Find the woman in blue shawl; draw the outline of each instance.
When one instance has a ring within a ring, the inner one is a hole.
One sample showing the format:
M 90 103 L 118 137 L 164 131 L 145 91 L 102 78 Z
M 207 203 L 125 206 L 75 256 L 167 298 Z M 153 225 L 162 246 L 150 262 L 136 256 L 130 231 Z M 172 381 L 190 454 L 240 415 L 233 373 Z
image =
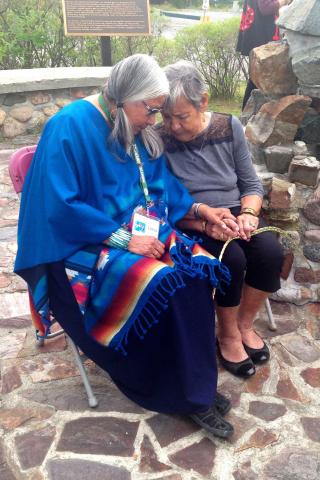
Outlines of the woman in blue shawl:
M 232 434 L 233 428 L 222 416 L 230 409 L 230 401 L 216 392 L 217 378 L 212 288 L 228 280 L 228 271 L 211 255 L 189 238 L 178 233 L 173 229 L 182 218 L 201 217 L 205 228 L 206 222 L 216 222 L 232 235 L 222 219 L 224 209 L 215 209 L 195 203 L 186 190 L 168 171 L 162 156 L 163 146 L 157 132 L 150 128 L 161 110 L 169 90 L 165 75 L 153 59 L 145 55 L 133 55 L 114 66 L 102 93 L 72 103 L 49 120 L 44 130 L 25 181 L 21 203 L 15 271 L 28 282 L 32 315 L 40 337 L 45 337 L 50 330 L 51 313 L 80 348 L 109 374 L 121 391 L 142 407 L 161 412 L 187 414 L 213 434 L 225 438 Z

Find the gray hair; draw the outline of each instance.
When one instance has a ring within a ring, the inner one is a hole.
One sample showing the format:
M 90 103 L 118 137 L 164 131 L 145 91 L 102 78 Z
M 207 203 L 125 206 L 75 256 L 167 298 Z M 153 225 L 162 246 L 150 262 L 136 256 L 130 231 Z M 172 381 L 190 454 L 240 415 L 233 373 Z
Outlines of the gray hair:
M 132 102 L 152 99 L 163 95 L 167 96 L 169 93 L 169 84 L 164 72 L 153 58 L 144 54 L 135 54 L 120 61 L 113 67 L 109 78 L 103 89 L 103 94 L 106 100 L 115 104 L 117 108 L 111 137 L 123 145 L 128 153 L 134 140 L 134 134 L 127 115 L 122 107 L 125 102 Z M 158 133 L 149 126 L 141 132 L 142 141 L 152 158 L 158 158 L 163 152 L 163 143 Z
M 181 60 L 164 68 L 165 73 L 169 82 L 170 90 L 170 95 L 167 99 L 165 105 L 165 110 L 169 110 L 173 107 L 177 100 L 184 97 L 189 102 L 199 111 L 203 94 L 209 90 L 201 74 L 195 66 L 190 62 Z

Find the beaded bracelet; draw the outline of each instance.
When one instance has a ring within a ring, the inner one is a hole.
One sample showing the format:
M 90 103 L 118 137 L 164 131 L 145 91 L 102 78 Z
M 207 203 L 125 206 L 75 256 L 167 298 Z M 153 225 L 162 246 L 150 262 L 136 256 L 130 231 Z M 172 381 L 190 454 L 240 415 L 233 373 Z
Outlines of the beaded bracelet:
M 109 246 L 126 250 L 128 250 L 128 246 L 130 241 L 132 237 L 132 233 L 128 231 L 121 227 L 117 231 L 113 232 L 109 238 L 103 243 L 105 243 Z
M 202 218 L 199 214 L 199 209 L 202 204 L 203 206 L 203 203 L 194 203 L 193 206 L 193 213 L 195 218 L 198 219 L 202 219 Z

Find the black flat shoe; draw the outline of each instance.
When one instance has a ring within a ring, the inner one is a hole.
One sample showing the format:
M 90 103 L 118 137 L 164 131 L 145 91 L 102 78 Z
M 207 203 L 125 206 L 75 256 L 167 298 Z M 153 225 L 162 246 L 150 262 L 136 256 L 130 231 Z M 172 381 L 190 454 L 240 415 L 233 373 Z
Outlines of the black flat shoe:
M 263 347 L 259 349 L 252 348 L 243 343 L 243 346 L 246 352 L 252 361 L 256 364 L 262 364 L 266 362 L 270 359 L 270 352 L 268 346 L 264 343 Z
M 253 362 L 250 357 L 240 362 L 232 362 L 225 359 L 222 355 L 218 341 L 217 342 L 217 354 L 221 364 L 225 369 L 234 375 L 239 377 L 248 378 L 255 374 L 256 370 Z
M 231 407 L 231 403 L 225 396 L 221 394 L 217 391 L 216 393 L 214 405 L 216 408 L 219 414 L 223 416 L 227 414 L 230 411 Z
M 234 431 L 233 426 L 229 422 L 225 421 L 218 411 L 216 407 L 212 405 L 207 411 L 190 414 L 189 417 L 196 423 L 207 431 L 216 436 L 224 439 L 228 438 L 232 435 Z

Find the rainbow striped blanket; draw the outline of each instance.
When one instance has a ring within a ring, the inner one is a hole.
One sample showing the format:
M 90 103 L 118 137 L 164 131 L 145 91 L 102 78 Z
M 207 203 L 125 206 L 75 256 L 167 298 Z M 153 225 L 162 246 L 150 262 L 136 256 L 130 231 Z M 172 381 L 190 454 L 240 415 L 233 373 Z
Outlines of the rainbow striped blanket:
M 183 234 L 171 231 L 166 241 L 166 250 L 161 260 L 152 259 L 114 248 L 102 246 L 86 248 L 77 252 L 65 260 L 65 270 L 79 307 L 87 333 L 102 345 L 111 347 L 126 354 L 126 346 L 129 332 L 133 330 L 142 340 L 150 328 L 158 322 L 159 313 L 167 308 L 168 301 L 177 289 L 185 287 L 183 275 L 207 277 L 213 287 L 221 288 L 221 284 L 229 282 L 230 278 L 228 269 L 192 239 Z M 50 332 L 51 317 L 45 272 L 31 293 L 30 298 L 32 316 L 38 338 L 45 338 Z

